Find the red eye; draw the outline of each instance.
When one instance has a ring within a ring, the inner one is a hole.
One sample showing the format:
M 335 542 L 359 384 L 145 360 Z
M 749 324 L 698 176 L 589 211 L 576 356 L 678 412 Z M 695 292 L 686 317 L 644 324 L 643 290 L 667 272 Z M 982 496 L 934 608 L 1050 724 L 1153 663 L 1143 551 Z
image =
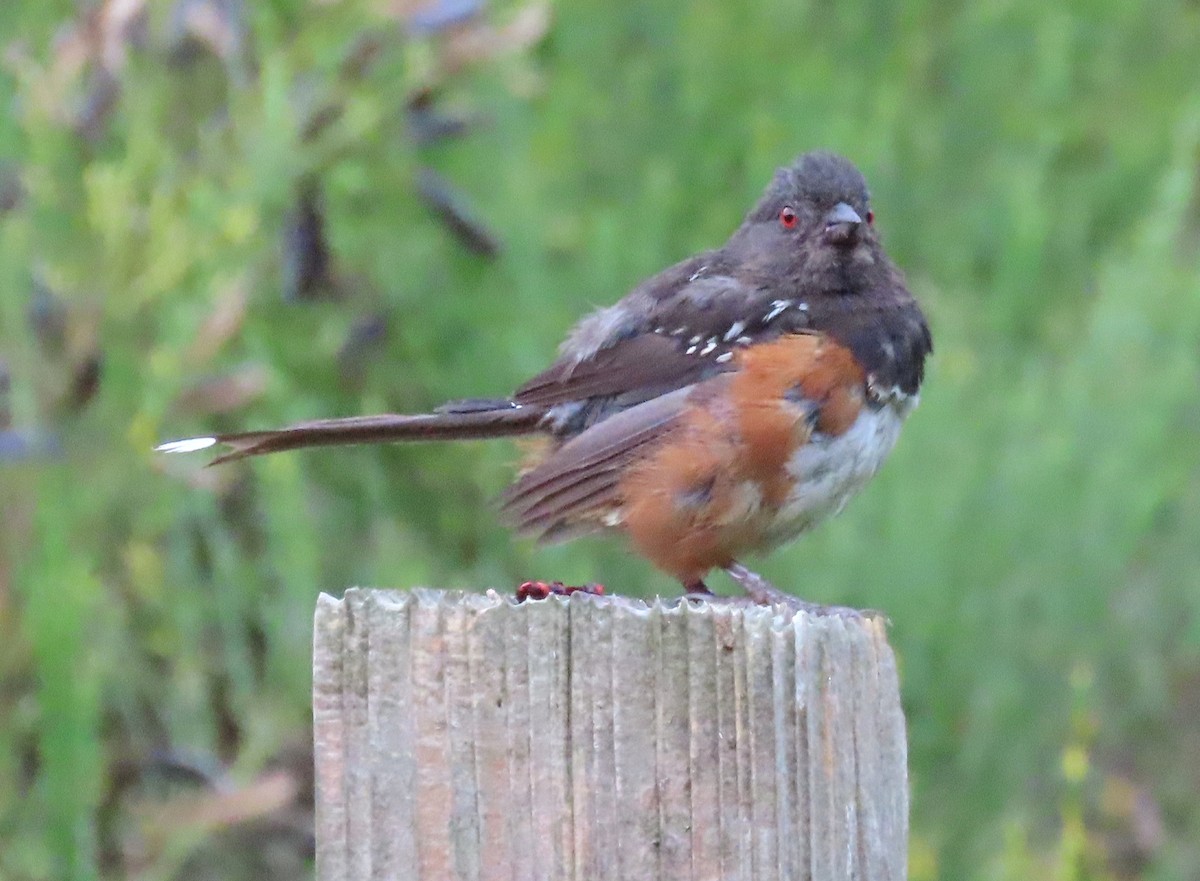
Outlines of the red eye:
M 866 216 L 867 223 L 872 226 L 874 222 L 874 214 L 873 210 L 868 210 Z
M 783 227 L 787 229 L 791 229 L 795 227 L 797 222 L 797 216 L 794 210 L 789 206 L 782 209 L 780 213 L 780 221 Z

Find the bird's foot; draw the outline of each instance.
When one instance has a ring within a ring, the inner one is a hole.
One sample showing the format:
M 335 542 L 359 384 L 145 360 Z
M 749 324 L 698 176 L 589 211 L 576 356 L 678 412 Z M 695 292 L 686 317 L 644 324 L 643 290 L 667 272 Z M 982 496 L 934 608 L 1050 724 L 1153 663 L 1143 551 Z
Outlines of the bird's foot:
M 804 604 L 802 600 L 779 589 L 761 576 L 739 563 L 734 562 L 724 568 L 733 580 L 744 592 L 748 598 L 760 605 L 770 605 L 781 604 L 789 606 L 796 606 Z
M 873 611 L 864 611 L 842 606 L 828 606 L 803 600 L 779 589 L 761 576 L 739 563 L 734 562 L 724 569 L 734 581 L 746 594 L 748 598 L 758 605 L 781 605 L 816 616 L 835 616 L 852 619 L 872 618 L 880 615 Z
M 568 596 L 575 593 L 583 593 L 600 596 L 605 595 L 605 589 L 602 584 L 594 583 L 578 586 L 569 586 L 560 581 L 545 582 L 541 581 L 526 581 L 519 586 L 516 591 L 516 598 L 518 602 L 533 599 L 544 599 L 552 595 L 559 595 Z
M 693 581 L 684 583 L 684 599 L 694 601 L 711 601 L 718 598 L 707 586 L 702 580 L 697 579 Z

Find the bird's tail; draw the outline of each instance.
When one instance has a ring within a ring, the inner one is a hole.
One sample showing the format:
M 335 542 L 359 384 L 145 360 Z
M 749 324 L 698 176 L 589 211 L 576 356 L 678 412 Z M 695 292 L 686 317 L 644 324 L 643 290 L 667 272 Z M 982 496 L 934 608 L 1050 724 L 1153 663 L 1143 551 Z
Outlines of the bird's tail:
M 158 452 L 176 453 L 193 452 L 222 445 L 229 450 L 214 459 L 211 465 L 247 457 L 308 447 L 412 441 L 482 439 L 528 434 L 537 431 L 546 412 L 542 407 L 521 405 L 508 400 L 466 400 L 447 404 L 432 413 L 415 415 L 390 414 L 309 421 L 279 429 L 214 435 L 168 442 L 155 447 Z

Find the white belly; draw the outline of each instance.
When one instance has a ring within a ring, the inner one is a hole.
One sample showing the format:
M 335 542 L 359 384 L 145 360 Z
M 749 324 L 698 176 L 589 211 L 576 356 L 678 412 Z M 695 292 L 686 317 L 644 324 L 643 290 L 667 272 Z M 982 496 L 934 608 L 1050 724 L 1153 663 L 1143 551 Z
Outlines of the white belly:
M 786 468 L 797 483 L 770 525 L 764 545 L 769 547 L 783 543 L 840 511 L 880 468 L 893 448 L 904 420 L 916 403 L 916 396 L 900 401 L 889 401 L 878 409 L 865 408 L 847 431 L 839 436 L 817 435 L 794 453 Z

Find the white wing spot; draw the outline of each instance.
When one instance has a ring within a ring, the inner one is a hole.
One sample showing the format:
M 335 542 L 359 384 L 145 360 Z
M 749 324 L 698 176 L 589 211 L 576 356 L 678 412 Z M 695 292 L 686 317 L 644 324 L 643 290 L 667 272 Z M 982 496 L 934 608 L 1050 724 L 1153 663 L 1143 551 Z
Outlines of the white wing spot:
M 743 335 L 737 338 L 735 342 L 742 345 L 747 345 L 754 341 L 753 340 L 752 337 Z
M 733 352 L 727 351 L 716 357 L 715 360 L 718 363 L 724 363 L 732 359 L 733 355 Z
M 708 355 L 710 353 L 717 347 L 718 343 L 716 337 L 711 337 L 707 342 L 699 354 L 702 356 Z
M 680 336 L 688 331 L 686 326 L 681 326 L 671 331 L 671 336 Z
M 766 324 L 773 320 L 793 304 L 791 300 L 776 300 L 772 302 L 772 308 L 763 319 L 763 323 Z
M 697 279 L 707 270 L 708 266 L 706 265 L 702 265 L 690 276 L 688 280 L 689 282 L 694 281 Z
M 739 320 L 734 322 L 724 336 L 724 341 L 728 342 L 739 336 L 745 328 L 745 322 Z
M 694 354 L 697 350 L 697 345 L 692 345 L 687 349 L 685 354 L 690 355 Z
M 697 334 L 689 339 L 689 344 L 694 345 L 698 344 L 703 338 L 702 334 Z

